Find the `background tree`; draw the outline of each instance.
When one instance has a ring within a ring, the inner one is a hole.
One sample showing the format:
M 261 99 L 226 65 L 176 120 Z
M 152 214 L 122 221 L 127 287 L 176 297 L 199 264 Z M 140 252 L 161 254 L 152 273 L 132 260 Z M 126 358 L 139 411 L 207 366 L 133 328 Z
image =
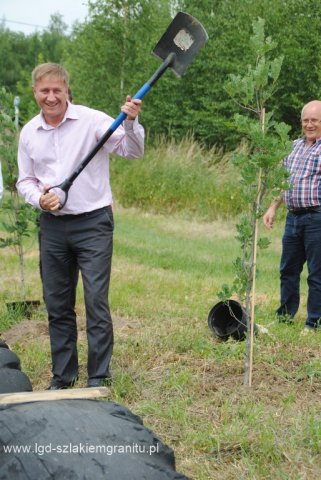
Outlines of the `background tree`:
M 42 33 L 36 32 L 30 35 L 13 32 L 1 25 L 0 28 L 0 60 L 1 64 L 7 67 L 0 70 L 0 86 L 6 88 L 6 90 L 14 95 L 19 95 L 21 100 L 20 107 L 20 118 L 21 124 L 25 123 L 28 119 L 38 112 L 38 108 L 34 102 L 31 87 L 31 72 L 36 65 L 41 62 L 61 62 L 64 51 L 68 50 L 68 44 L 71 38 L 66 34 L 67 26 L 62 20 L 62 16 L 58 13 L 51 16 L 49 25 Z
M 156 65 L 156 60 L 151 57 L 150 53 L 163 24 L 170 21 L 167 1 L 146 0 L 142 1 L 130 0 L 123 1 L 115 0 L 101 0 L 94 2 L 90 0 L 88 18 L 86 23 L 78 26 L 73 30 L 72 40 L 69 51 L 65 57 L 65 63 L 71 74 L 72 84 L 76 102 L 87 104 L 95 108 L 101 109 L 114 115 L 118 113 L 124 99 L 124 95 L 128 93 L 134 94 L 139 87 L 148 79 L 153 70 L 152 64 Z
M 297 135 L 297 112 L 307 101 L 320 96 L 320 65 L 321 39 L 319 32 L 321 13 L 321 3 L 310 0 L 217 0 L 142 0 L 90 0 L 88 17 L 84 23 L 76 25 L 70 35 L 66 35 L 66 29 L 59 14 L 54 14 L 48 27 L 44 32 L 25 36 L 0 27 L 0 58 L 5 66 L 0 73 L 0 84 L 21 97 L 21 118 L 23 122 L 36 112 L 30 88 L 30 72 L 39 61 L 52 61 L 64 63 L 70 71 L 75 100 L 117 115 L 125 93 L 135 92 L 160 63 L 150 53 L 170 22 L 173 15 L 179 10 L 187 11 L 201 21 L 209 34 L 209 41 L 188 69 L 183 79 L 179 82 L 169 71 L 149 95 L 141 119 L 151 138 L 155 135 L 164 134 L 180 139 L 192 132 L 195 137 L 207 146 L 218 145 L 232 151 L 241 140 L 240 134 L 228 126 L 237 108 L 225 91 L 224 84 L 230 73 L 239 74 L 250 60 L 251 51 L 249 43 L 252 21 L 259 16 L 266 20 L 265 29 L 278 43 L 278 55 L 284 55 L 282 74 L 278 82 L 278 87 L 270 101 L 276 120 L 290 124 L 292 137 Z
M 0 73 L 0 86 L 5 88 L 13 93 L 16 93 L 16 85 L 22 70 L 28 68 L 29 64 L 27 51 L 28 51 L 29 42 L 25 43 L 25 34 L 13 32 L 6 28 L 5 28 L 3 24 L 0 27 L 0 62 L 1 66 Z

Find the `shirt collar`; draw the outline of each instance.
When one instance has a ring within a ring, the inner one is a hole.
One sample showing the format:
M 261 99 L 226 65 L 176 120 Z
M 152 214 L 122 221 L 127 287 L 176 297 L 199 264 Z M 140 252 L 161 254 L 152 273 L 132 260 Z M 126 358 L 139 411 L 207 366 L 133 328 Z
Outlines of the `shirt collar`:
M 79 116 L 75 105 L 74 105 L 68 101 L 68 106 L 63 120 L 61 121 L 63 122 L 67 119 L 79 119 Z
M 311 144 L 314 145 L 319 145 L 321 142 L 321 137 L 319 138 L 318 138 Z M 303 143 L 306 143 L 306 137 L 304 137 L 306 136 L 302 137 L 302 139 L 301 139 Z
M 80 119 L 76 109 L 75 105 L 71 104 L 67 99 L 67 103 L 68 105 L 64 117 L 61 122 L 58 126 L 65 122 L 65 121 L 69 119 L 74 120 Z M 57 128 L 47 124 L 43 115 L 42 111 L 41 110 L 39 114 L 36 118 L 36 127 L 37 129 L 42 128 L 46 130 Z

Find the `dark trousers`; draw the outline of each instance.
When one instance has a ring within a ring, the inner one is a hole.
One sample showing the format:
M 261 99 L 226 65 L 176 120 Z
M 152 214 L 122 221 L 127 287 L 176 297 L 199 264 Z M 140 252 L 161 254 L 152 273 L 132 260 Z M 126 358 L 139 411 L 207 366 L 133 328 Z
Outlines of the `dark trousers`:
M 40 221 L 40 217 L 37 217 L 36 222 L 37 227 L 38 231 L 38 244 L 40 256 L 39 259 L 39 271 L 42 284 L 43 282 L 42 263 L 41 258 L 41 238 Z M 78 282 L 79 274 L 79 270 L 78 265 L 76 269 L 75 269 L 73 281 L 74 281 L 74 285 L 73 289 L 74 293 L 74 298 L 73 302 L 75 305 L 76 297 L 76 291 Z M 43 299 L 45 302 L 44 297 L 44 293 L 43 295 Z
M 110 278 L 113 242 L 113 232 L 114 226 L 112 210 L 110 206 L 86 214 L 74 215 L 55 216 L 49 213 L 42 213 L 40 220 L 41 236 L 41 256 L 44 296 L 48 313 L 50 341 L 51 345 L 53 379 L 65 383 L 71 382 L 78 376 L 77 330 L 75 307 L 75 298 L 76 289 L 75 274 L 79 266 L 83 280 L 88 347 L 88 356 L 87 369 L 89 378 L 103 378 L 109 375 L 109 364 L 111 359 L 113 346 L 113 329 L 108 300 L 108 294 Z
M 296 314 L 299 307 L 300 299 L 300 276 L 305 262 L 307 262 L 308 274 L 307 282 L 308 286 L 307 315 L 306 326 L 314 328 L 320 326 L 321 312 L 321 212 L 311 212 L 298 215 L 289 212 L 287 215 L 285 229 L 282 242 L 282 253 L 280 267 L 281 291 L 281 305 L 277 311 L 278 315 L 288 314 L 292 317 Z

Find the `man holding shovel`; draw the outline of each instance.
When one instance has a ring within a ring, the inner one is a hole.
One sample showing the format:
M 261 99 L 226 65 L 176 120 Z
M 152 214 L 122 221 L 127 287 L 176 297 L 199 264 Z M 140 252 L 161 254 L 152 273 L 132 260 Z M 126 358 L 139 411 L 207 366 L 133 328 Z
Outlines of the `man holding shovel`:
M 71 104 L 68 99 L 69 75 L 61 65 L 48 63 L 37 66 L 32 73 L 33 94 L 42 112 L 24 126 L 20 135 L 18 154 L 19 175 L 17 185 L 18 190 L 28 203 L 42 210 L 40 218 L 41 242 L 41 256 L 44 296 L 48 313 L 53 375 L 49 388 L 53 390 L 71 387 L 78 378 L 77 332 L 75 308 L 75 272 L 79 266 L 82 275 L 86 313 L 88 349 L 88 387 L 98 387 L 111 382 L 111 376 L 109 368 L 113 345 L 113 329 L 108 300 L 112 253 L 113 231 L 112 195 L 109 180 L 109 153 L 114 153 L 130 159 L 142 157 L 144 150 L 144 129 L 138 122 L 137 117 L 141 107 L 141 100 L 128 96 L 121 110 L 126 116 L 122 126 L 97 152 L 70 190 L 68 201 L 62 208 L 61 191 L 50 188 L 60 183 L 94 147 L 114 120 L 104 113 L 83 106 Z

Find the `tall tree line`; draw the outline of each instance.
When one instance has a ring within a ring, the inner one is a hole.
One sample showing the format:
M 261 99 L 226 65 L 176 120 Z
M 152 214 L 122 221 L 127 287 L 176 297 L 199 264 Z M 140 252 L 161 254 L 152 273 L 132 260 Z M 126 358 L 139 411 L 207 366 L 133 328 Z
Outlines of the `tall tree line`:
M 70 36 L 66 35 L 67 25 L 64 23 L 60 14 L 52 15 L 48 27 L 42 33 L 36 32 L 30 35 L 14 32 L 6 28 L 4 22 L 0 26 L 0 87 L 5 89 L 14 96 L 19 95 L 20 99 L 20 121 L 23 123 L 36 113 L 38 109 L 33 98 L 31 87 L 31 72 L 36 65 L 41 62 L 58 62 L 62 61 L 65 51 L 68 51 L 68 45 L 71 40 Z
M 240 109 L 227 94 L 224 85 L 229 73 L 244 74 L 251 61 L 249 43 L 253 19 L 265 18 L 266 32 L 278 43 L 277 54 L 284 56 L 278 91 L 271 101 L 277 121 L 284 121 L 292 126 L 292 137 L 298 134 L 300 108 L 309 100 L 320 97 L 321 38 L 320 33 L 321 3 L 310 0 L 117 0 L 88 0 L 89 12 L 86 22 L 74 26 L 72 33 L 67 35 L 61 16 L 53 16 L 49 27 L 42 33 L 28 36 L 14 33 L 0 26 L 0 62 L 7 67 L 0 70 L 0 85 L 21 96 L 21 110 L 24 121 L 36 111 L 30 88 L 30 74 L 33 67 L 41 61 L 63 62 L 71 74 L 71 83 L 75 102 L 83 103 L 116 115 L 126 93 L 134 94 L 156 69 L 160 61 L 150 53 L 166 29 L 175 13 L 180 10 L 186 11 L 201 21 L 209 35 L 209 41 L 189 67 L 184 77 L 178 80 L 169 70 L 145 99 L 141 120 L 152 138 L 157 134 L 166 134 L 180 138 L 191 132 L 208 146 L 219 145 L 232 150 L 239 140 L 231 123 L 234 113 Z

